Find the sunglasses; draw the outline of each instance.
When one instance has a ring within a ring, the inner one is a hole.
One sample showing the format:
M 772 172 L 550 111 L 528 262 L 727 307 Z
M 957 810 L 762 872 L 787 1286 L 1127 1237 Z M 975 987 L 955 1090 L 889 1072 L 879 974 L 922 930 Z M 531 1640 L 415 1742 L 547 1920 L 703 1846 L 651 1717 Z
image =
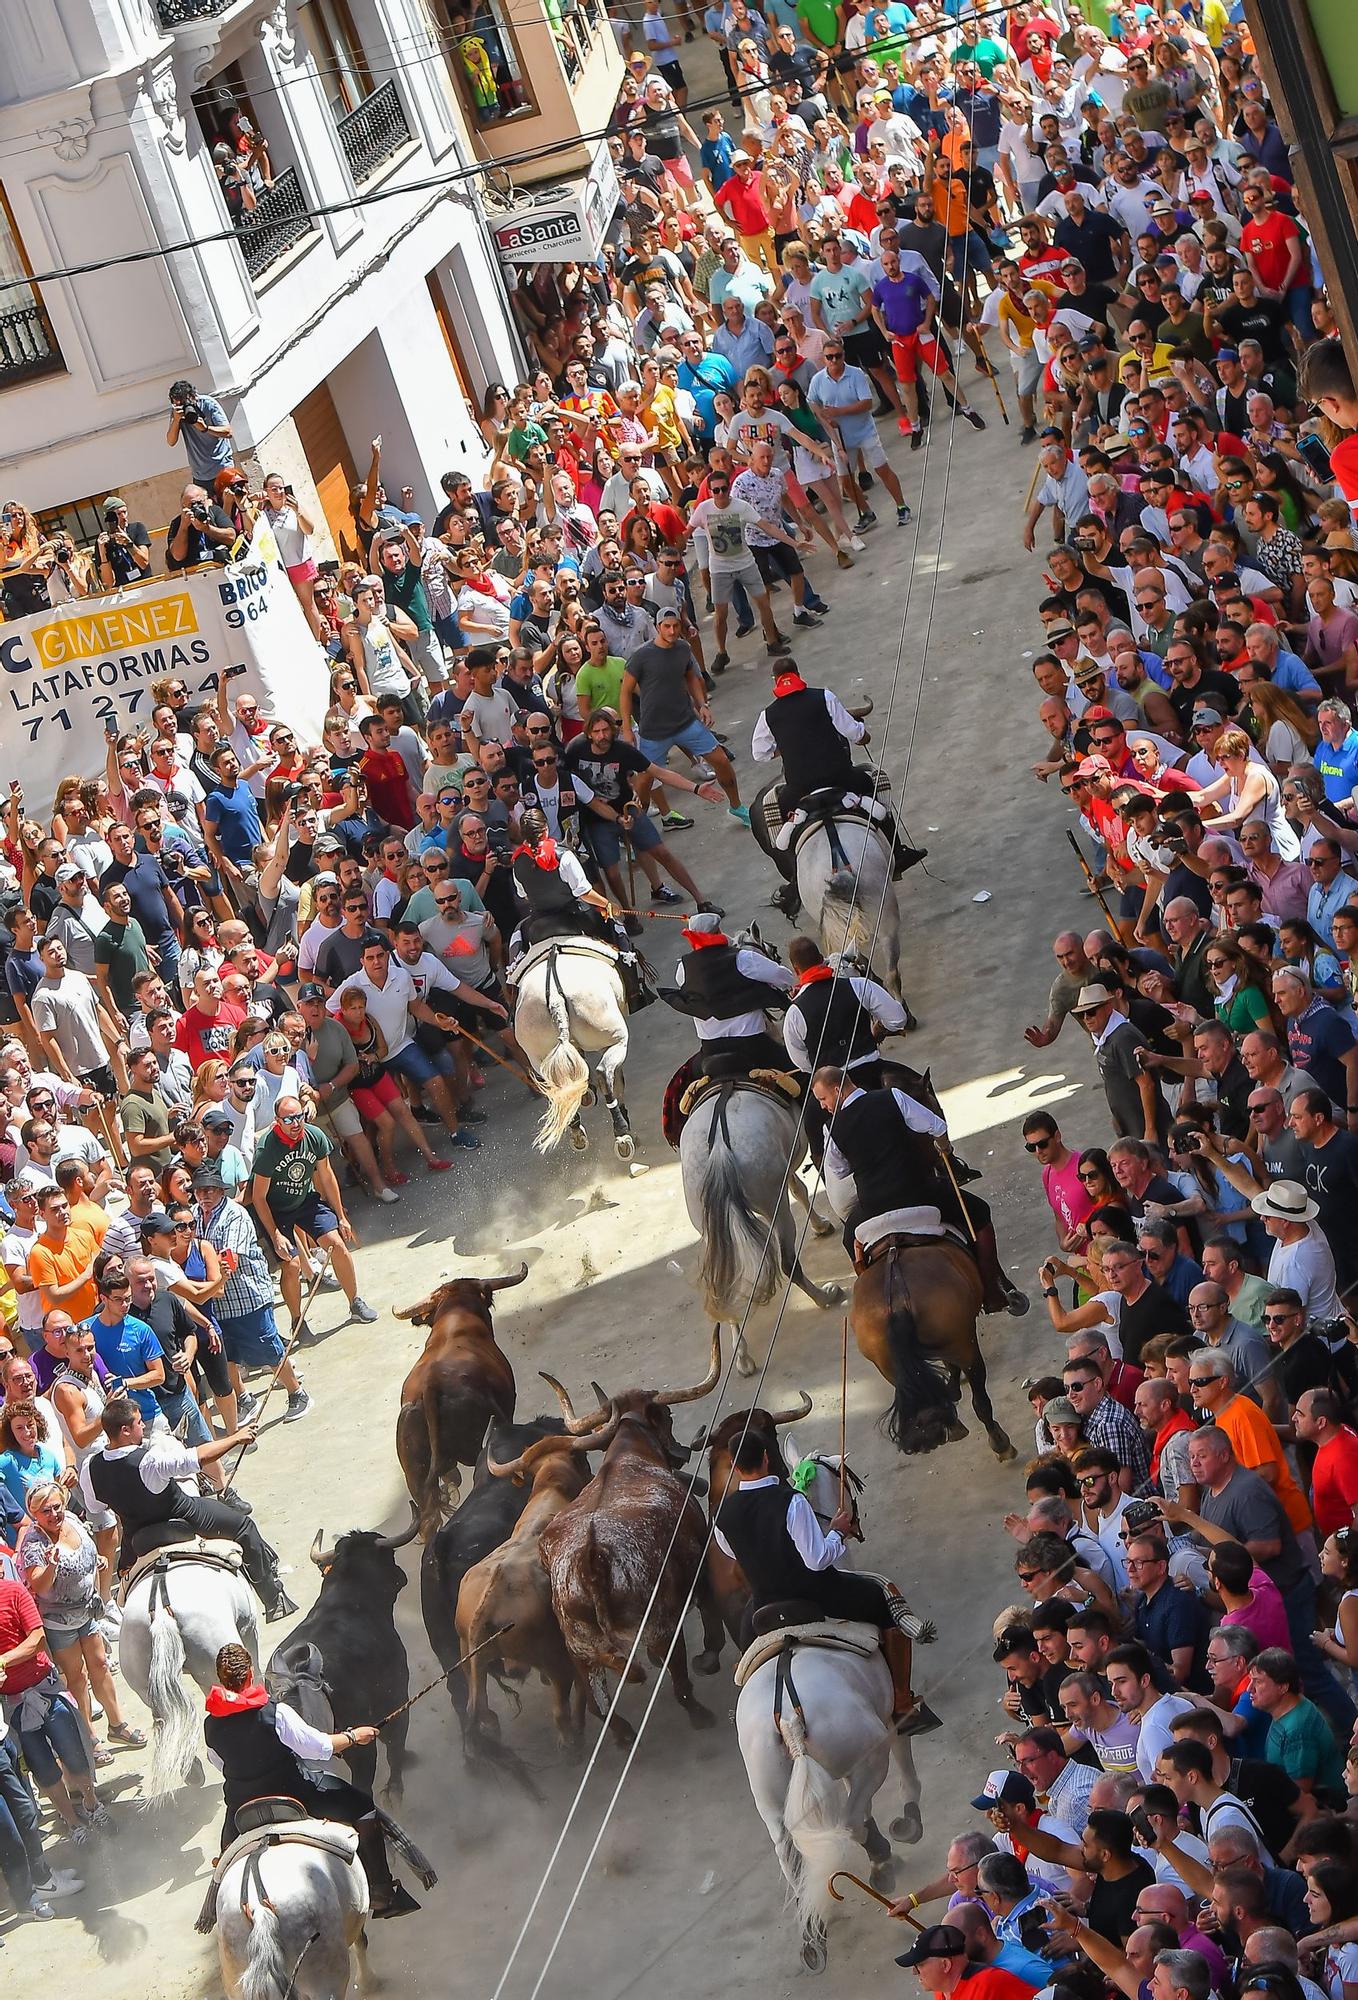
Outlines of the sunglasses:
M 1209 1385 L 1220 1378 L 1212 1376 L 1195 1376 L 1189 1375 L 1187 1379 L 1190 1387 L 1198 1388 Z
M 1051 1136 L 1035 1141 L 1025 1142 L 1025 1151 L 1030 1154 L 1034 1154 L 1050 1145 L 1052 1141 Z

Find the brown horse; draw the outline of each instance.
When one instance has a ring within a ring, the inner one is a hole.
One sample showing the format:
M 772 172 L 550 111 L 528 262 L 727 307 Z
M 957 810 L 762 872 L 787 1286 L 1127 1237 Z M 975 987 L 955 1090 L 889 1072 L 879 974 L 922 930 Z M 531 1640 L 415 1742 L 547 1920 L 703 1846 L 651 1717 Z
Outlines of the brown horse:
M 894 1388 L 893 1401 L 884 1421 L 887 1434 L 903 1453 L 923 1453 L 968 1435 L 957 1413 L 963 1374 L 967 1379 L 976 1415 L 984 1426 L 994 1454 L 1004 1462 L 1017 1456 L 1008 1436 L 995 1417 L 986 1386 L 986 1371 L 976 1332 L 984 1291 L 975 1261 L 961 1246 L 939 1239 L 914 1242 L 898 1238 L 857 1277 L 849 1314 L 859 1350 Z

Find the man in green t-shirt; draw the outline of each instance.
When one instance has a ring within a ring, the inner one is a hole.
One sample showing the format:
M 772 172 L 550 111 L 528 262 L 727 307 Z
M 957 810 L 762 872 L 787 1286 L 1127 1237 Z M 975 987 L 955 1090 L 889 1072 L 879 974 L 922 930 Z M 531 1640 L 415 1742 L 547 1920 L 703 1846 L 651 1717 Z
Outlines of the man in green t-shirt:
M 281 1095 L 275 1108 L 273 1125 L 256 1146 L 249 1199 L 280 1261 L 280 1284 L 296 1334 L 302 1323 L 302 1289 L 299 1254 L 293 1233 L 300 1231 L 326 1252 L 347 1299 L 351 1318 L 367 1324 L 377 1321 L 377 1311 L 358 1294 L 356 1272 L 350 1249 L 353 1235 L 330 1159 L 332 1144 L 320 1128 L 306 1122 L 298 1096 Z
M 1279 1647 L 1263 1649 L 1249 1665 L 1249 1694 L 1254 1707 L 1271 1717 L 1264 1753 L 1269 1763 L 1280 1765 L 1304 1794 L 1303 1812 L 1342 1804 L 1345 1794 L 1343 1761 L 1333 1730 L 1317 1705 L 1303 1696 L 1300 1668 L 1291 1653 Z
M 137 1009 L 134 982 L 139 975 L 150 970 L 145 937 L 142 927 L 131 914 L 131 900 L 127 888 L 120 882 L 110 885 L 101 900 L 106 916 L 105 927 L 94 936 L 95 980 L 100 999 L 125 1019 Z
M 158 1174 L 171 1164 L 176 1152 L 169 1139 L 170 1127 L 169 1109 L 159 1092 L 160 1071 L 158 1056 L 148 1045 L 132 1053 L 128 1059 L 129 1091 L 121 1100 L 119 1109 L 129 1156 L 133 1162 L 145 1162 Z
M 587 721 L 591 712 L 600 707 L 608 707 L 621 716 L 621 685 L 626 662 L 620 657 L 609 653 L 606 633 L 598 626 L 586 626 L 584 634 L 587 658 L 575 675 L 575 687 L 582 721 Z

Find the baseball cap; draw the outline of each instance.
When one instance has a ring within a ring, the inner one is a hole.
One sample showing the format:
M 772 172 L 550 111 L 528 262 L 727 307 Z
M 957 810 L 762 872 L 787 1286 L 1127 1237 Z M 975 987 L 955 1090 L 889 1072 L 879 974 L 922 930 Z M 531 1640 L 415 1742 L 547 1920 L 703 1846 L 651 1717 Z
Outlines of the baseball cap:
M 1239 360 L 1239 354 L 1238 349 L 1231 347 L 1222 347 L 1215 353 L 1214 360 L 1218 363 L 1224 360 Z
M 55 880 L 58 885 L 84 878 L 85 871 L 75 864 L 67 862 L 56 869 Z
M 1111 775 L 1111 766 L 1108 760 L 1101 756 L 1093 755 L 1083 759 L 1078 768 L 1077 774 L 1083 778 L 1090 778 Z
M 969 1802 L 976 1810 L 988 1810 L 997 1803 L 1024 1805 L 1031 1808 L 1036 1802 L 1034 1787 L 1028 1778 L 1013 1770 L 1001 1769 L 990 1772 L 980 1793 Z
M 161 1211 L 154 1211 L 142 1219 L 139 1228 L 143 1241 L 152 1235 L 173 1233 L 174 1225 L 168 1213 Z
M 298 990 L 298 997 L 300 1001 L 312 1002 L 317 1001 L 324 1001 L 327 996 L 325 986 L 319 982 L 311 981 L 300 986 Z
M 201 1116 L 199 1121 L 205 1131 L 233 1130 L 233 1121 L 231 1117 L 219 1108 L 208 1111 Z
M 1225 718 L 1221 711 L 1212 706 L 1204 705 L 1194 709 L 1192 716 L 1192 728 L 1223 723 Z
M 963 1933 L 953 1925 L 944 1924 L 924 1928 L 910 1949 L 896 1957 L 896 1964 L 907 1969 L 916 1967 L 930 1957 L 954 1957 L 966 1952 L 966 1940 Z
M 324 886 L 338 885 L 338 875 L 333 871 L 325 870 L 319 872 L 311 878 L 314 886 Z

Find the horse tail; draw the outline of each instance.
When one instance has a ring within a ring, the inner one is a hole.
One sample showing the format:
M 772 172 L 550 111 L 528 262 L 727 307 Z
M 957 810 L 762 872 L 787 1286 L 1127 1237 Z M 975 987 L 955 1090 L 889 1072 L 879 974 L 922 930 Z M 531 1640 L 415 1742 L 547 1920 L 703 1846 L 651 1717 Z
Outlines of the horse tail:
M 183 1782 L 197 1754 L 199 1716 L 184 1687 L 182 1677 L 186 1664 L 186 1655 L 178 1625 L 170 1608 L 162 1603 L 153 1611 L 150 1624 L 150 1653 L 147 1700 L 155 1721 L 153 1752 L 145 1783 L 145 1795 L 152 1800 L 165 1799 Z
M 892 1254 L 886 1273 L 887 1311 L 885 1333 L 895 1387 L 892 1404 L 884 1420 L 887 1437 L 904 1453 L 923 1453 L 942 1446 L 957 1409 L 936 1369 L 931 1365 L 920 1344 L 917 1322 L 905 1281 Z
M 809 1751 L 805 1720 L 794 1710 L 779 1717 L 779 1729 L 792 1765 L 783 1811 L 784 1828 L 802 1862 L 792 1896 L 799 1925 L 804 1932 L 816 1925 L 824 1926 L 832 1908 L 827 1885 L 837 1870 L 853 1867 L 862 1855 L 846 1824 L 847 1793 L 843 1783 L 835 1779 Z
M 544 1002 L 558 1037 L 556 1044 L 537 1068 L 547 1104 L 535 1138 L 536 1149 L 544 1153 L 559 1143 L 579 1111 L 589 1085 L 588 1067 L 570 1037 L 569 1008 L 555 972 L 554 960 L 549 958 L 545 967 Z
M 765 1254 L 772 1245 L 770 1234 L 750 1203 L 737 1157 L 724 1130 L 719 1110 L 712 1117 L 708 1135 L 709 1153 L 699 1190 L 702 1250 L 699 1271 L 706 1313 L 714 1321 L 740 1314 L 736 1286 L 744 1274 L 750 1273 L 749 1309 L 763 1305 L 773 1296 L 780 1275 L 774 1258 Z M 726 1100 L 724 1095 L 715 1100 L 720 1107 Z
M 279 1919 L 273 1906 L 262 1897 L 246 1913 L 251 1925 L 245 1963 L 240 1978 L 240 2000 L 280 2000 L 290 1988 L 289 1972 L 283 1949 Z
M 825 884 L 820 916 L 823 943 L 827 953 L 854 952 L 867 960 L 872 947 L 872 935 L 859 894 L 860 885 L 858 871 L 846 865 L 833 870 Z

